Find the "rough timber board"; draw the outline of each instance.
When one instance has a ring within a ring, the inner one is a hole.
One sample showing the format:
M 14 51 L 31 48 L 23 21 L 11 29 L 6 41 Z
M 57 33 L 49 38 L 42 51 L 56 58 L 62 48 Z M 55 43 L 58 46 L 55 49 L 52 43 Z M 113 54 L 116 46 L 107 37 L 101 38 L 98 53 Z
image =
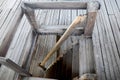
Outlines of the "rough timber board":
M 93 50 L 92 39 L 90 38 L 86 38 L 82 35 L 81 37 L 80 35 L 79 42 L 79 75 L 81 76 L 86 73 L 95 73 L 95 68 L 94 55 Z
M 116 51 L 118 50 L 115 50 L 118 48 L 115 48 L 116 46 L 114 38 L 115 39 L 113 36 L 114 32 L 111 29 L 112 25 L 111 27 L 108 16 L 105 12 L 100 11 L 99 16 L 98 16 L 96 25 L 98 25 L 98 29 L 99 30 L 95 30 L 94 35 L 93 37 L 94 37 L 93 43 L 94 42 L 95 42 L 94 45 L 94 47 L 96 46 L 97 47 L 99 46 L 101 48 L 99 49 L 99 47 L 98 50 L 101 50 L 98 54 L 98 51 L 96 50 L 97 48 L 96 49 L 95 47 L 94 53 L 95 51 L 96 64 L 98 68 L 97 69 L 98 72 L 99 70 L 98 75 L 100 76 L 104 76 L 100 78 L 104 78 L 106 80 L 119 79 L 119 75 L 118 77 L 119 72 L 119 68 L 116 66 L 115 68 L 115 65 L 119 64 L 115 62 L 118 62 L 115 60 L 119 60 L 118 54 L 120 53 Z M 101 65 L 97 65 L 97 62 L 99 62 L 102 64 L 104 65 L 99 66 Z M 103 62 L 101 63 L 101 58 L 100 60 L 96 58 L 99 58 L 101 57 Z M 113 52 L 116 55 L 118 56 L 114 57 Z M 102 73 L 105 75 L 100 74 L 101 71 L 103 71 Z M 100 36 L 95 38 L 94 36 L 98 36 Z M 97 34 L 97 32 L 95 31 L 98 31 L 98 35 Z M 111 22 L 112 24 L 113 26 L 113 22 Z M 97 40 L 97 44 L 95 44 L 96 43 Z M 102 9 L 103 11 L 103 6 Z M 118 71 L 115 70 L 117 69 Z M 117 35 L 116 33 L 115 35 Z

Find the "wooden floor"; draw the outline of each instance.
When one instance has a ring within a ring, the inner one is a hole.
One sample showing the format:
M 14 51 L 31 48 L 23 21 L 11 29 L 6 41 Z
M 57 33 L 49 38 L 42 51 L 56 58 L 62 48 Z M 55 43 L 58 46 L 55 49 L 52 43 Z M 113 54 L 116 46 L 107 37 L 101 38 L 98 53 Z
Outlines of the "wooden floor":
M 120 31 L 120 0 L 99 0 L 99 1 L 101 4 L 101 8 L 97 16 L 97 18 L 93 33 L 93 38 L 92 36 L 93 44 L 93 50 L 95 58 L 96 72 L 97 72 L 98 80 L 120 80 L 120 35 L 119 37 Z M 31 28 L 25 16 L 24 16 L 19 26 L 18 27 L 17 32 L 16 32 L 6 56 L 8 58 L 9 58 L 21 66 L 25 67 L 25 62 L 29 48 L 30 48 L 31 36 Z M 22 1 L 32 1 L 30 2 L 37 1 L 43 1 L 43 0 L 14 0 L 10 1 L 11 0 L 0 0 L 0 46 L 7 38 L 7 33 L 10 29 L 11 31 L 11 27 L 8 26 L 11 25 L 11 24 L 13 20 L 15 13 Z M 36 11 L 36 14 L 40 24 L 57 24 L 70 24 L 75 17 L 80 14 L 85 14 L 86 12 L 87 11 L 73 10 L 38 10 L 40 11 Z M 37 69 L 32 70 L 33 68 L 31 67 L 35 67 L 42 59 L 46 54 L 42 54 L 45 53 L 47 53 L 52 47 L 55 44 L 56 40 L 56 36 L 50 35 L 52 36 L 39 36 L 38 40 L 38 44 L 37 53 L 41 53 L 39 54 L 34 55 L 30 68 L 30 72 L 37 76 L 39 76 L 39 67 L 35 68 Z M 16 73 L 10 69 L 4 66 L 1 66 L 0 71 L 0 80 L 13 80 L 19 77 L 18 74 L 19 73 Z M 79 36 L 77 37 L 73 37 L 71 36 L 64 44 L 61 48 L 61 51 L 66 51 L 66 49 L 69 48 L 65 46 L 70 46 L 77 43 L 80 43 L 81 41 Z M 53 58 L 45 65 L 48 66 L 50 61 L 51 63 L 57 55 L 57 54 L 51 57 Z M 74 50 L 76 49 L 73 53 L 80 49 L 78 48 L 77 50 L 74 46 Z M 75 0 L 78 1 L 90 1 L 88 0 Z M 56 0 L 58 1 L 66 1 L 64 0 Z M 65 0 L 68 1 L 72 1 L 70 0 Z M 45 1 L 49 1 L 48 0 L 44 0 Z M 53 1 L 55 1 L 55 0 L 51 0 Z M 91 45 L 91 44 L 92 43 L 88 44 Z M 67 44 L 70 43 L 69 45 Z M 80 64 L 83 65 L 85 64 Z

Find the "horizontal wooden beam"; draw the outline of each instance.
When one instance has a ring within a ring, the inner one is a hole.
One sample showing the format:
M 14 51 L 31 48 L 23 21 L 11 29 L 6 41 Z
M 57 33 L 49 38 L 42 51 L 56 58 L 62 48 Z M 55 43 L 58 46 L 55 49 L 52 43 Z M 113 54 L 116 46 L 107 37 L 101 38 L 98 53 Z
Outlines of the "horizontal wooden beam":
M 24 76 L 31 76 L 31 74 L 25 70 L 23 69 L 18 65 L 11 60 L 3 57 L 0 57 L 0 64 L 5 65 L 5 66 L 10 68 L 15 71 Z
M 33 9 L 86 9 L 87 7 L 87 2 L 83 2 L 75 1 L 76 2 L 72 1 L 68 2 L 68 1 L 61 2 L 60 0 L 60 2 L 56 1 L 58 2 L 54 1 L 56 2 L 53 1 L 51 2 L 24 2 L 25 5 Z
M 42 25 L 40 29 L 38 30 L 38 34 L 45 35 L 61 35 L 65 32 L 69 25 L 68 26 L 66 25 Z M 74 33 L 70 35 L 81 35 L 83 33 L 83 29 L 85 28 L 82 27 L 76 27 L 74 32 L 72 32 Z

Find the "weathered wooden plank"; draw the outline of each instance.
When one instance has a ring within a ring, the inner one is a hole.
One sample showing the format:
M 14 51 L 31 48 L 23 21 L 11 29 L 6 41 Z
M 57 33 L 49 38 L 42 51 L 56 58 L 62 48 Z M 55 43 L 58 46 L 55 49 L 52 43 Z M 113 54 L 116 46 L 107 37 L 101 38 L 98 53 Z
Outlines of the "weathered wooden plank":
M 67 29 L 69 25 L 41 25 L 41 28 L 39 29 L 65 29 L 66 30 Z M 83 26 L 77 25 L 75 29 L 83 29 Z
M 24 2 L 25 5 L 33 9 L 86 9 L 87 7 L 87 3 L 85 2 L 79 2 L 75 1 L 77 2 L 71 2 L 73 1 L 69 2 L 65 1 L 67 2 L 63 1 L 65 2 L 59 1 L 61 2 L 57 1 L 58 2 L 54 1 L 51 1 L 53 2 L 47 1 L 49 2 Z
M 21 58 L 20 59 L 21 55 L 25 55 L 21 52 L 23 49 L 23 47 L 26 42 L 25 43 L 26 39 L 27 34 L 28 36 L 29 30 L 30 30 L 29 25 L 24 25 L 24 22 L 23 24 L 18 26 L 18 27 L 21 26 L 22 26 L 22 28 L 20 34 L 21 35 L 16 35 L 20 37 L 18 37 L 14 36 L 15 45 L 12 43 L 10 43 L 14 45 L 12 47 L 10 46 L 9 50 L 6 56 L 6 57 L 11 59 L 17 63 L 18 65 L 22 65 L 23 64 L 19 64 L 19 62 Z M 12 79 L 16 77 L 16 76 L 15 72 L 10 69 L 3 66 L 0 68 L 2 68 L 1 71 L 0 78 L 7 80 L 7 79 L 12 80 L 14 80 Z M 15 8 L 14 8 L 13 7 L 12 12 L 9 13 L 15 15 L 13 14 L 17 12 L 15 11 L 16 9 Z M 9 15 L 9 18 L 11 21 L 9 22 L 12 22 L 12 19 L 13 18 L 15 17 L 11 15 Z M 19 1 L 15 1 L 18 3 L 15 5 L 13 6 L 16 7 L 15 6 L 18 8 L 19 5 L 17 4 L 20 4 Z M 8 29 L 9 29 L 9 24 L 8 27 L 6 31 L 5 30 L 6 34 Z M 18 34 L 17 32 L 15 35 Z M 7 77 L 2 76 L 4 75 Z M 10 16 L 13 17 L 11 18 L 10 17 Z M 27 23 L 26 20 L 25 23 Z M 10 28 L 11 30 L 11 27 Z M 16 38 L 18 39 L 15 39 Z
M 116 43 L 116 46 L 120 54 L 120 47 L 119 44 L 120 46 L 119 39 L 120 41 L 120 37 L 118 36 L 120 32 L 119 30 L 120 26 L 119 19 L 120 21 L 120 17 L 119 13 L 120 12 L 116 13 L 113 20 L 110 18 L 110 20 L 112 28 L 114 35 Z M 115 25 L 115 29 L 114 27 Z
M 59 30 L 55 29 L 49 30 L 45 30 L 39 29 L 39 30 L 38 34 L 41 35 L 63 35 L 65 31 L 66 30 Z M 83 32 L 84 31 L 76 30 L 71 34 L 69 35 L 75 36 L 83 34 Z
M 23 80 L 56 80 L 58 79 L 54 79 L 44 78 L 32 77 L 24 77 Z
M 105 19 L 107 18 L 107 14 L 105 18 L 102 14 L 100 14 L 100 21 L 98 23 L 99 26 L 103 25 L 102 26 L 104 27 L 98 27 L 98 29 L 100 36 L 101 49 L 103 54 L 103 59 L 105 67 L 106 77 L 106 79 L 109 79 L 107 80 L 112 79 L 116 79 L 113 68 L 113 65 L 111 57 L 112 57 L 111 54 L 113 53 L 112 50 L 111 46 L 111 42 L 110 42 L 112 38 L 112 35 L 109 37 L 109 34 L 112 34 L 109 30 L 110 30 L 110 26 L 108 20 L 109 19 Z M 104 21 L 103 22 L 103 17 L 104 17 Z M 103 24 L 100 24 L 101 23 Z
M 27 45 L 27 40 L 30 38 L 27 37 L 29 33 L 31 36 L 30 28 L 30 24 L 29 26 L 27 22 L 25 22 L 25 24 L 21 27 L 23 27 L 19 36 L 18 34 L 19 37 L 17 37 L 17 39 L 17 41 L 16 41 L 15 40 L 16 40 L 15 37 L 16 39 L 16 36 L 13 37 L 15 38 L 13 39 L 11 44 L 12 44 L 14 43 L 14 41 L 17 43 L 15 43 L 15 46 L 13 46 L 11 45 L 10 47 L 6 56 L 8 58 L 9 58 L 15 62 L 19 65 L 22 66 L 22 64 L 26 61 L 21 62 L 21 60 L 26 59 L 27 59 L 26 56 L 30 54 L 22 52 L 24 48 L 25 50 L 26 48 L 23 46 Z M 1 70 L 2 74 L 0 75 L 5 75 L 5 73 L 7 77 L 4 78 L 3 76 L 0 78 L 7 79 L 9 77 L 12 79 L 10 80 L 14 80 L 11 78 L 17 79 L 19 74 L 13 71 L 8 68 L 6 68 L 2 66 L 2 72 Z M 30 48 L 31 44 L 31 42 L 29 45 Z M 16 35 L 18 33 L 14 34 Z M 27 48 L 28 49 L 30 50 L 31 49 Z M 25 70 L 25 65 L 24 68 Z
M 120 1 L 119 0 L 115 0 L 117 5 L 119 9 L 120 12 Z
M 18 26 L 21 19 L 23 15 L 22 10 L 20 9 L 18 9 L 13 19 L 13 21 L 11 25 L 9 26 L 11 26 L 11 30 L 8 31 L 6 36 L 0 47 L 0 54 L 1 56 L 5 56 L 6 55 L 6 51 L 7 52 L 13 37 L 15 32 L 16 32 L 17 26 Z
M 9 30 L 10 29 L 12 28 L 8 25 L 11 25 L 12 21 L 11 23 L 12 20 L 11 20 L 13 17 L 14 15 L 15 17 L 16 9 L 18 9 L 18 5 L 19 6 L 21 1 L 19 0 L 17 1 L 19 2 L 15 2 L 15 4 L 13 8 L 12 9 L 10 8 L 6 9 L 6 7 L 8 7 L 6 4 L 4 11 L 6 12 L 2 14 L 4 15 L 1 15 L 1 21 L 0 19 L 1 24 L 0 25 L 1 29 L 0 30 L 1 34 L 0 35 L 1 41 L 3 41 L 6 35 Z M 9 2 L 6 3 L 9 4 Z
M 1 14 L 0 14 L 0 22 L 2 23 L 0 24 L 0 28 L 6 28 L 6 26 L 5 27 L 3 27 L 4 22 L 7 22 L 6 20 L 9 19 L 8 17 L 12 17 L 12 16 L 8 16 L 8 15 L 13 15 L 14 13 L 11 14 L 11 12 L 15 11 L 17 5 L 18 6 L 20 2 L 20 0 L 19 0 L 16 2 L 16 0 L 13 0 L 10 5 L 9 5 L 10 1 L 5 0 L 4 3 L 2 4 L 2 6 L 0 6 L 1 11 L 2 10 Z M 8 7 L 8 5 L 10 6 Z M 13 6 L 13 5 L 15 5 Z M 18 2 L 18 3 L 17 2 Z M 8 22 L 9 22 L 9 21 Z M 2 30 L 1 30 L 2 31 Z M 4 31 L 4 30 L 3 30 Z
M 93 37 L 92 35 L 93 39 L 92 37 L 93 43 L 94 52 L 96 67 L 97 79 L 100 80 L 106 80 L 105 70 L 104 63 L 101 50 L 101 45 L 100 44 L 99 37 L 98 33 L 97 24 L 95 24 L 94 32 L 93 33 Z M 97 20 L 99 20 L 98 18 Z M 99 25 L 98 27 L 100 27 Z
M 112 9 L 115 15 L 116 12 L 119 12 L 119 10 L 118 6 L 116 2 L 116 0 L 112 0 L 111 2 L 110 0 L 110 3 L 113 9 Z
M 104 0 L 105 6 L 108 14 L 114 14 L 112 5 L 111 4 L 109 0 Z M 114 1 L 115 0 L 113 0 L 113 1 Z
M 109 17 L 110 18 L 111 27 L 113 32 L 113 36 L 114 36 L 114 44 L 112 43 L 112 48 L 111 48 L 112 51 L 111 51 L 111 55 L 110 55 L 112 59 L 111 61 L 113 65 L 112 66 L 113 66 L 113 70 L 114 70 L 114 72 L 116 79 L 119 79 L 120 77 L 119 77 L 120 72 L 119 71 L 120 69 L 119 68 L 120 66 L 119 60 L 120 60 L 118 56 L 119 56 L 119 49 L 118 49 L 117 45 L 119 45 L 118 40 L 120 40 L 120 38 L 116 35 L 119 34 L 119 31 L 117 31 L 118 28 L 117 28 L 117 25 L 115 25 L 116 21 L 114 15 L 111 15 Z M 114 66 L 117 65 L 118 67 Z M 112 54 L 112 53 L 115 53 L 115 54 Z M 113 27 L 114 26 L 114 27 Z M 117 32 L 116 31 L 117 31 Z M 117 39 L 116 39 L 117 38 Z M 117 44 L 116 43 L 117 43 Z M 112 49 L 113 49 L 113 50 Z
M 92 39 L 90 38 L 84 38 L 86 37 L 82 35 L 80 38 L 79 45 L 80 43 L 79 48 L 79 60 L 80 64 L 79 62 L 80 66 L 79 64 L 80 70 L 79 69 L 80 76 L 81 76 L 86 73 L 95 73 L 95 68 L 94 57 L 93 48 Z
M 72 75 L 71 76 L 73 80 L 74 77 L 78 77 L 79 75 L 79 35 L 77 36 L 72 36 L 71 38 L 73 51 L 72 52 Z M 77 11 L 79 10 L 72 10 L 71 13 L 71 18 L 72 16 L 71 21 L 74 20 L 74 19 L 76 16 L 81 14 L 82 16 L 82 14 Z
M 99 34 L 99 38 L 101 39 L 99 40 L 100 46 L 101 48 L 100 48 L 101 49 L 102 57 L 103 59 L 104 68 L 105 68 L 105 75 L 107 80 L 111 79 L 110 70 L 109 70 L 109 65 L 110 63 L 108 62 L 108 58 L 107 57 L 106 47 L 105 47 L 106 44 L 104 44 L 106 42 L 106 33 L 105 33 L 104 25 L 101 23 L 102 20 L 101 20 L 101 17 L 99 16 L 99 22 L 97 24 L 98 25 L 98 34 Z M 102 28 L 101 26 L 103 26 Z M 100 14 L 99 14 L 100 15 Z M 97 66 L 97 65 L 96 66 Z
M 0 63 L 10 68 L 15 71 L 24 76 L 31 76 L 31 74 L 25 70 L 15 63 L 9 59 L 3 58 L 5 57 L 0 57 Z
M 85 40 L 81 37 L 79 41 L 79 76 L 83 75 L 86 71 L 86 66 L 87 68 L 86 63 L 86 54 L 85 50 L 86 52 L 85 47 Z
M 73 50 L 72 61 L 72 78 L 77 77 L 75 76 L 79 76 L 79 42 L 77 40 L 79 39 L 75 37 L 79 37 L 77 36 L 74 37 L 72 37 L 73 46 Z

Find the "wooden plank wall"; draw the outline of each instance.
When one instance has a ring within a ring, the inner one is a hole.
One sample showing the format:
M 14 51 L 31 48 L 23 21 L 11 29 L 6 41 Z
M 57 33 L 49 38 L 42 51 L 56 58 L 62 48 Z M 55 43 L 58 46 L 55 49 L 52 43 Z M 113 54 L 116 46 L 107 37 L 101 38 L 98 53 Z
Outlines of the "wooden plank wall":
M 120 1 L 118 0 L 99 0 L 99 1 L 101 4 L 101 8 L 98 15 L 93 33 L 93 44 L 96 67 L 97 77 L 98 75 L 98 80 L 119 80 L 120 78 L 119 73 L 120 75 L 120 56 L 119 58 L 120 52 L 120 35 L 119 37 L 120 31 Z M 22 66 L 23 63 L 24 65 L 25 57 L 28 55 L 25 53 L 28 53 L 31 43 L 31 33 L 30 26 L 24 16 L 22 20 L 22 21 L 18 27 L 17 31 L 13 40 L 7 53 L 6 57 L 9 58 L 18 64 Z M 13 1 L 7 0 L 0 0 L 0 46 L 4 40 L 6 35 L 10 28 L 9 25 L 13 16 L 21 3 L 22 0 L 11 0 Z M 47 10 L 43 11 L 39 11 L 35 13 L 39 13 L 38 17 L 40 21 L 41 24 L 69 24 L 74 18 L 74 17 L 80 13 L 85 13 L 84 11 L 74 10 L 68 10 L 62 11 L 64 10 L 58 11 L 60 10 L 50 11 L 52 10 L 48 11 Z M 10 69 L 4 66 L 3 65 L 0 69 L 0 79 L 5 80 L 12 80 L 18 77 L 18 74 L 13 71 Z M 49 38 L 53 38 L 54 41 L 56 37 L 54 36 L 48 36 L 50 37 L 44 36 L 40 36 L 39 39 L 41 41 L 37 41 L 39 42 L 43 41 L 45 46 L 37 45 L 42 47 L 38 50 L 45 49 L 44 52 L 47 53 L 47 52 L 52 46 L 54 44 L 52 40 L 50 44 L 53 44 L 51 45 L 49 45 L 47 41 L 51 39 Z M 67 42 L 65 42 L 65 43 L 61 48 L 63 52 L 66 48 Z M 91 0 L 75 0 L 78 1 L 93 1 Z M 76 37 L 74 39 L 72 36 L 73 41 L 78 41 Z M 32 65 L 35 60 L 33 58 Z M 77 51 L 73 51 L 74 54 Z M 38 54 L 34 55 L 36 56 L 40 55 Z M 57 55 L 54 55 L 53 59 Z M 42 58 L 41 58 L 37 60 L 42 60 Z M 58 0 L 61 1 L 66 1 L 64 0 Z M 37 1 L 42 1 L 40 0 L 35 0 Z M 54 19 L 52 21 L 52 18 L 56 18 Z M 50 46 L 48 47 L 46 49 L 46 46 Z M 30 1 L 35 1 L 33 0 L 29 0 Z M 72 1 L 70 0 L 65 0 L 68 1 Z M 75 74 L 73 76 L 75 75 L 76 77 L 76 71 Z M 28 0 L 24 0 L 24 1 L 28 1 Z M 75 66 L 73 65 L 73 67 L 77 67 Z M 36 70 L 32 72 L 34 73 Z M 50 16 L 50 18 L 47 17 Z
M 31 42 L 31 33 L 30 26 L 27 21 L 25 17 L 26 16 L 24 16 L 17 29 L 17 31 L 12 41 L 9 49 L 5 57 L 10 59 L 16 63 L 21 66 L 25 63 L 25 60 L 28 54 L 30 48 Z M 0 26 L 0 46 L 3 43 L 7 35 L 7 32 L 12 28 L 8 25 L 11 25 L 12 21 L 12 19 L 16 13 L 18 8 L 22 1 L 23 0 L 17 0 L 9 1 L 11 0 L 6 0 L 1 4 L 0 8 L 2 11 L 0 15 L 0 23 L 1 21 Z M 1 66 L 0 75 L 0 79 L 3 80 L 12 80 L 18 78 L 18 73 L 16 73 L 12 70 L 4 66 Z
M 94 29 L 93 37 L 94 51 L 95 58 L 96 64 L 97 73 L 98 77 L 99 80 L 119 80 L 120 78 L 119 73 L 120 75 L 120 61 L 119 63 L 120 59 L 119 55 L 120 53 L 119 51 L 120 43 L 117 42 L 120 41 L 119 32 L 120 34 L 119 28 L 118 30 L 119 26 L 119 23 L 117 19 L 118 19 L 119 15 L 118 16 L 119 12 L 118 0 L 100 0 L 101 6 L 101 10 L 99 12 L 98 17 L 97 15 L 96 25 Z

